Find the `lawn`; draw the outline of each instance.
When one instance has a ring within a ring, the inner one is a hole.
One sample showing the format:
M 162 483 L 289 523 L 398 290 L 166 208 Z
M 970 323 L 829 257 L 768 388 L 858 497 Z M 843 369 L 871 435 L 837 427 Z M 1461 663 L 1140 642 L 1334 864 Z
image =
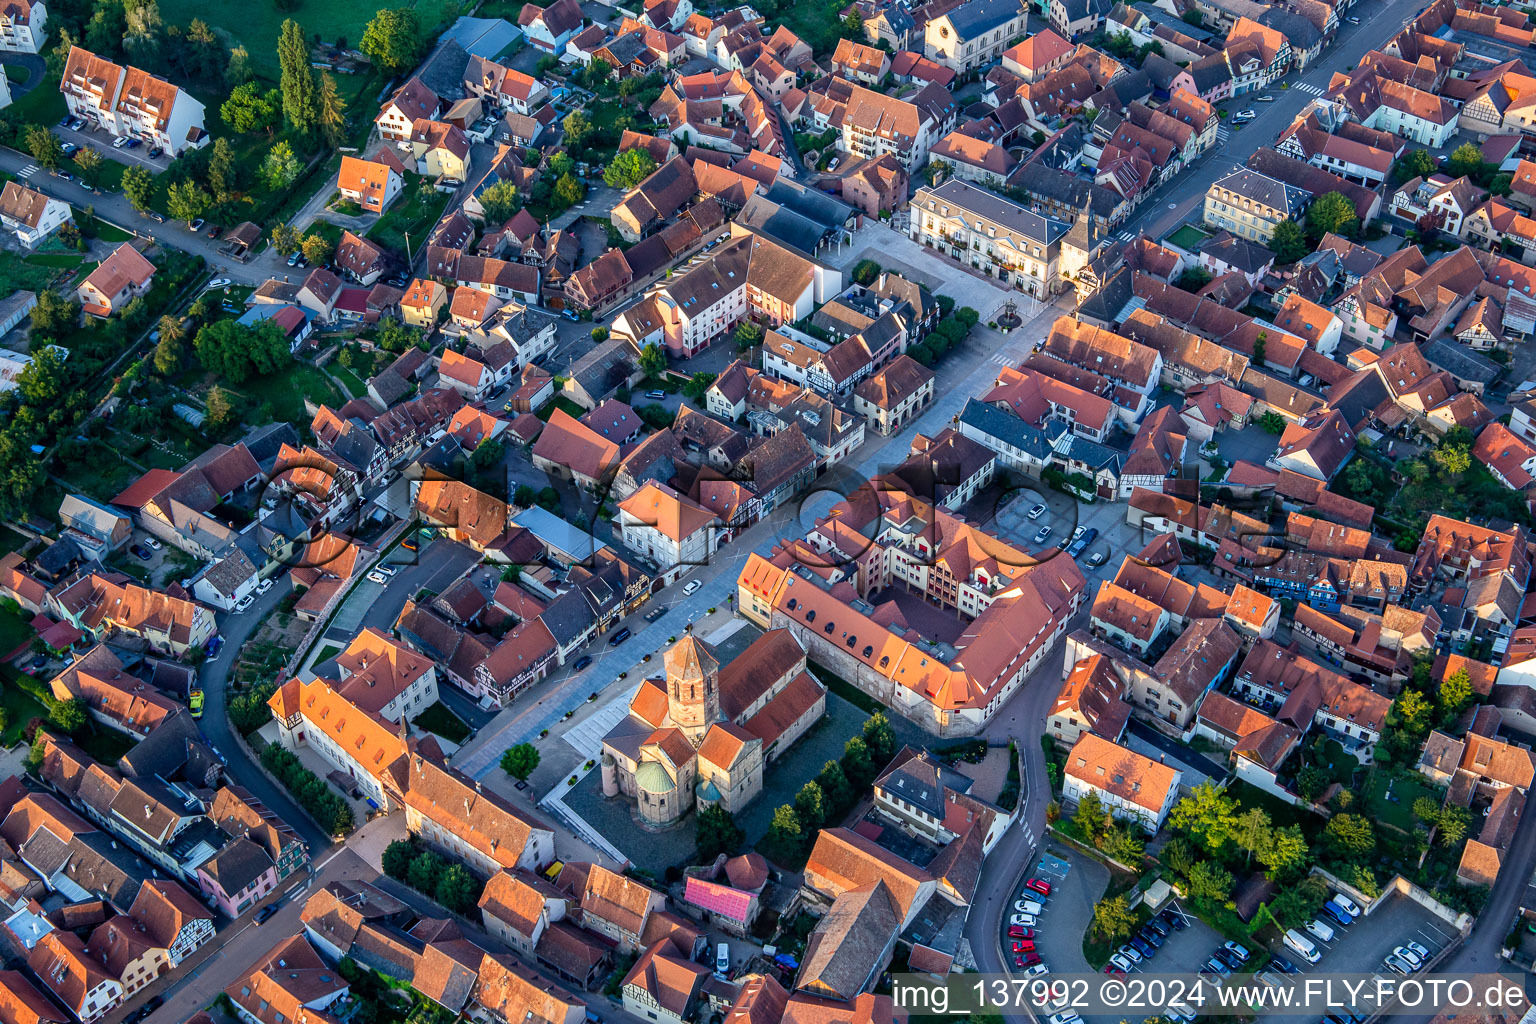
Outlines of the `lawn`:
M 399 254 L 406 254 L 409 247 L 414 246 L 413 252 L 426 244 L 428 233 L 442 214 L 452 196 L 430 187 L 427 179 L 416 175 L 407 175 L 407 184 L 402 194 L 403 201 L 397 200 L 386 213 L 366 234 L 367 238 Z M 410 236 L 414 240 L 408 242 L 406 236 Z
M 11 64 L 4 67 L 6 77 L 9 81 L 18 84 L 24 84 L 31 78 L 31 69 L 23 65 Z
M 34 263 L 9 250 L 0 250 L 0 279 L 12 286 L 12 290 L 23 289 L 38 292 L 46 289 L 57 275 L 57 268 Z
M 30 624 L 25 612 L 14 612 L 0 609 L 0 656 L 7 655 L 31 641 L 35 633 Z
M 83 254 L 76 252 L 60 252 L 56 253 L 42 253 L 26 256 L 25 261 L 43 267 L 71 269 L 79 267 L 84 258 Z
M 16 98 L 10 109 L 20 122 L 51 126 L 56 124 L 67 115 L 68 109 L 63 96 L 58 87 L 60 79 L 50 75 L 24 95 Z
M 113 765 L 140 741 L 124 732 L 104 726 L 94 722 L 91 729 L 73 737 L 78 746 L 98 762 L 108 765 Z
M 356 46 L 362 37 L 367 23 L 378 7 L 339 0 L 311 0 L 293 15 L 286 14 L 277 4 L 210 4 L 203 0 L 167 0 L 159 7 L 166 25 L 185 25 L 195 18 L 201 18 L 216 30 L 221 30 L 246 47 L 254 67 L 275 81 L 279 73 L 276 50 L 281 23 L 291 16 L 300 22 L 307 36 L 334 42 L 344 36 L 349 46 Z M 415 8 L 424 36 L 434 36 L 445 21 L 448 9 L 458 7 L 450 0 L 418 0 L 405 6 Z M 353 76 L 336 76 L 343 81 Z
M 1412 809 L 1413 803 L 1421 796 L 1431 797 L 1438 805 L 1443 795 L 1434 787 L 1407 775 L 1394 777 L 1381 770 L 1374 770 L 1363 790 L 1370 819 L 1393 826 L 1408 835 L 1413 832 L 1416 822 Z
M 69 462 L 59 460 L 56 473 L 75 489 L 101 501 L 109 501 L 137 478 L 140 473 L 122 461 L 113 446 L 101 441 L 92 441 L 85 457 Z
M 345 399 L 333 383 L 316 369 L 305 364 L 295 363 L 284 370 L 268 376 L 249 379 L 233 390 L 245 397 L 254 409 L 266 406 L 274 422 L 307 423 L 312 417 L 305 411 L 304 400 L 336 407 L 344 403 Z M 261 420 L 258 415 L 253 422 Z
M 366 384 L 352 371 L 336 362 L 328 367 L 329 372 L 346 388 L 352 398 L 364 397 L 366 393 Z
M 470 728 L 440 700 L 426 709 L 413 720 L 415 725 L 455 744 L 462 744 L 470 735 Z
M 1167 241 L 1185 250 L 1195 250 L 1210 234 L 1192 224 L 1185 224 L 1168 236 Z
M 0 706 L 6 717 L 6 725 L 0 736 L 0 745 L 8 749 L 22 741 L 25 728 L 32 718 L 46 718 L 47 710 L 38 700 L 8 680 L 0 689 Z
M 568 415 L 578 419 L 587 412 L 564 395 L 557 395 L 535 413 L 541 420 L 548 421 L 556 409 L 564 410 Z

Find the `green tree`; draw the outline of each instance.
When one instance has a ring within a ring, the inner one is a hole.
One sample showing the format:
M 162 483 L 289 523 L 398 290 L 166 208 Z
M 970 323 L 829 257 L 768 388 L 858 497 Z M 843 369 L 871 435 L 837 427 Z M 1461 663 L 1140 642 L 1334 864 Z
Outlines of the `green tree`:
M 1095 905 L 1092 917 L 1092 930 L 1112 946 L 1130 935 L 1135 926 L 1136 916 L 1129 906 L 1127 898 L 1123 894 L 1103 898 Z
M 334 76 L 327 74 L 321 74 L 319 81 L 316 105 L 317 127 L 322 141 L 329 147 L 339 147 L 346 139 L 346 104 L 339 91 Z
M 210 151 L 207 173 L 207 179 L 209 191 L 215 204 L 222 205 L 231 201 L 235 194 L 238 178 L 238 170 L 233 150 L 227 139 L 221 136 L 215 140 Z
M 292 358 L 289 342 L 281 329 L 266 320 L 255 326 L 244 325 L 232 320 L 222 320 L 201 326 L 194 339 L 194 346 L 200 363 L 209 371 L 219 375 L 236 386 L 252 375 L 268 375 L 289 364 Z
M 1072 818 L 1073 824 L 1090 843 L 1096 842 L 1099 835 L 1104 828 L 1107 817 L 1101 800 L 1095 791 L 1089 790 L 1079 801 Z
M 253 77 L 249 53 L 243 45 L 237 45 L 230 52 L 227 65 L 225 69 L 225 81 L 231 86 L 237 86 L 245 83 Z
M 302 239 L 297 229 L 287 223 L 279 222 L 272 227 L 270 234 L 270 239 L 272 246 L 277 253 L 286 257 L 299 250 Z
M 105 159 L 97 149 L 86 147 L 79 150 L 75 155 L 74 160 L 76 168 L 82 179 L 88 185 L 94 187 L 98 185 Z
M 1256 367 L 1263 368 L 1267 347 L 1267 331 L 1261 329 L 1255 337 L 1251 362 Z
M 219 433 L 234 423 L 236 414 L 235 402 L 229 391 L 219 386 L 213 386 L 205 398 L 205 408 L 207 415 L 207 422 L 212 432 Z
M 665 372 L 667 365 L 667 358 L 664 350 L 657 344 L 653 342 L 646 345 L 641 351 L 639 357 L 639 367 L 649 378 L 658 378 Z
M 567 208 L 583 200 L 586 193 L 586 186 L 581 180 L 572 174 L 567 173 L 560 176 L 554 185 L 554 197 L 563 207 Z
M 842 767 L 837 761 L 828 759 L 817 777 L 817 781 L 826 797 L 829 806 L 835 809 L 842 808 L 852 802 L 853 793 Z
M 1325 826 L 1323 834 L 1325 842 L 1343 860 L 1362 863 L 1374 854 L 1376 844 L 1371 820 L 1360 815 L 1345 813 L 1333 815 Z
M 478 901 L 480 885 L 464 866 L 455 863 L 448 865 L 439 878 L 434 893 L 436 901 L 454 913 L 465 914 L 474 909 Z
M 408 878 L 410 866 L 418 851 L 410 840 L 396 840 L 387 846 L 382 856 L 382 867 L 386 875 L 397 880 L 404 880 Z
M 882 269 L 878 263 L 869 259 L 862 259 L 856 263 L 850 275 L 855 283 L 865 286 L 870 286 L 876 281 Z
M 153 364 L 156 372 L 164 376 L 170 376 L 180 369 L 184 348 L 183 344 L 171 336 L 162 333 L 154 351 Z
M 501 757 L 500 766 L 508 775 L 520 781 L 525 781 L 540 764 L 540 753 L 531 743 L 523 742 L 508 748 Z
M 1306 765 L 1299 770 L 1296 779 L 1297 792 L 1304 798 L 1308 800 L 1313 800 L 1322 793 L 1328 784 L 1328 777 L 1321 769 L 1314 765 Z
M 188 180 L 171 185 L 167 191 L 166 212 L 173 219 L 178 220 L 191 221 L 203 216 L 212 204 L 212 196 L 195 182 Z
M 1111 826 L 1105 830 L 1098 843 L 1098 848 L 1107 856 L 1121 863 L 1135 866 L 1139 864 L 1145 852 L 1145 841 L 1130 828 Z
M 1186 838 L 1174 835 L 1165 842 L 1160 855 L 1161 861 L 1169 866 L 1178 876 L 1186 876 L 1192 866 L 1199 858 L 1198 852 Z
M 874 779 L 874 769 L 866 743 L 861 736 L 853 736 L 846 741 L 841 763 L 847 780 L 855 792 L 860 792 Z
M 683 393 L 686 397 L 695 402 L 702 402 L 717 376 L 716 374 L 701 372 L 692 375 L 689 380 L 683 387 Z
M 1355 233 L 1358 228 L 1358 218 L 1354 205 L 1343 194 L 1336 192 L 1328 192 L 1314 199 L 1306 214 L 1306 234 L 1313 239 L 1320 239 L 1324 234 L 1333 233 L 1347 236 Z
M 1197 861 L 1192 867 L 1187 877 L 1188 889 L 1191 898 L 1198 901 L 1220 905 L 1226 901 L 1233 885 L 1233 878 L 1231 873 L 1212 861 Z
M 734 333 L 734 337 L 738 351 L 744 351 L 761 343 L 765 334 L 764 329 L 759 325 L 749 320 L 744 320 L 739 324 Z
M 895 755 L 897 742 L 894 730 L 883 711 L 878 711 L 865 721 L 862 727 L 862 733 L 873 761 L 877 766 L 882 767 Z
M 121 54 L 123 40 L 127 33 L 126 12 L 122 3 L 109 1 L 94 5 L 95 9 L 85 29 L 85 48 L 97 54 L 113 56 Z
M 1478 147 L 1470 143 L 1463 143 L 1450 154 L 1445 165 L 1447 173 L 1452 177 L 1477 176 L 1482 173 L 1484 166 L 1483 154 Z
M 1231 836 L 1236 824 L 1237 802 L 1208 779 L 1195 788 L 1191 796 L 1183 798 L 1173 807 L 1168 820 L 1173 828 L 1186 832 L 1204 849 L 1213 853 L 1220 851 Z
M 1236 817 L 1231 832 L 1232 839 L 1238 847 L 1246 852 L 1245 863 L 1249 863 L 1257 851 L 1264 848 L 1268 842 L 1271 829 L 1271 820 L 1269 814 L 1261 808 L 1256 807 L 1247 809 Z
M 827 819 L 827 810 L 825 797 L 818 783 L 813 779 L 803 785 L 795 797 L 794 808 L 797 818 L 808 832 L 821 827 Z
M 255 82 L 247 82 L 235 87 L 220 108 L 220 116 L 232 130 L 241 134 L 272 133 L 282 121 L 282 93 L 275 89 L 264 90 Z
M 1277 435 L 1283 434 L 1286 425 L 1283 417 L 1273 410 L 1269 410 L 1258 420 L 1258 424 L 1265 432 Z
M 31 331 L 33 339 L 55 339 L 78 321 L 80 310 L 78 302 L 64 299 L 52 290 L 39 290 L 37 303 L 31 314 Z
M 784 849 L 795 849 L 805 839 L 801 824 L 792 805 L 784 804 L 775 809 L 767 835 Z
M 57 170 L 63 161 L 62 142 L 47 127 L 32 125 L 26 129 L 26 144 L 28 152 L 39 165 L 49 170 Z
M 1472 462 L 1470 445 L 1459 443 L 1442 442 L 1431 454 L 1431 458 L 1440 469 L 1451 476 L 1459 476 L 1469 470 Z
M 1300 225 L 1289 219 L 1279 223 L 1274 230 L 1269 246 L 1270 250 L 1275 253 L 1277 263 L 1284 264 L 1293 263 L 1307 255 L 1310 250 L 1305 233 Z
M 1301 927 L 1319 912 L 1328 896 L 1327 885 L 1315 876 L 1308 876 L 1278 892 L 1268 905 L 1271 915 L 1285 928 Z
M 141 165 L 130 165 L 124 169 L 121 180 L 123 193 L 135 210 L 142 213 L 150 209 L 154 192 L 154 179 L 150 171 Z
M 499 225 L 505 223 L 521 208 L 522 202 L 517 186 L 510 180 L 501 180 L 487 188 L 480 194 L 479 201 L 484 213 L 484 220 L 487 225 Z
M 1415 799 L 1412 805 L 1412 810 L 1415 817 L 1428 828 L 1433 828 L 1439 823 L 1442 804 L 1431 796 L 1421 795 Z
M 593 132 L 593 126 L 587 115 L 581 110 L 576 110 L 566 116 L 563 122 L 566 143 L 569 148 L 579 148 L 583 143 Z
M 1390 171 L 1391 179 L 1394 184 L 1403 182 L 1415 177 L 1427 177 L 1435 173 L 1436 166 L 1433 156 L 1425 149 L 1413 149 L 1394 161 Z
M 424 893 L 430 894 L 435 893 L 438 882 L 447 866 L 443 859 L 433 851 L 425 850 L 419 852 L 412 861 L 406 878 L 411 886 Z
M 696 818 L 697 857 L 700 864 L 710 864 L 721 854 L 731 856 L 737 853 L 745 843 L 746 835 L 728 811 L 718 805 L 713 805 L 700 810 Z
M 309 234 L 304 237 L 301 244 L 301 249 L 306 259 L 316 266 L 322 266 L 328 263 L 334 253 L 335 248 L 332 242 L 324 236 L 319 234 Z
M 199 18 L 195 18 L 188 24 L 184 38 L 186 42 L 186 63 L 188 72 L 197 78 L 222 81 L 227 58 L 223 45 L 207 23 Z
M 954 318 L 968 331 L 976 327 L 980 320 L 980 313 L 972 307 L 964 306 L 955 310 Z
M 1439 828 L 1438 839 L 1442 846 L 1455 847 L 1467 837 L 1471 822 L 1471 814 L 1467 808 L 1451 805 L 1444 808 L 1440 814 L 1438 824 Z
M 261 175 L 270 190 L 277 191 L 284 188 L 295 180 L 299 172 L 299 163 L 291 145 L 285 140 L 279 140 L 269 149 L 261 167 Z
M 419 59 L 424 36 L 414 9 L 402 7 L 378 10 L 365 29 L 359 48 L 373 63 L 388 75 L 397 74 L 415 65 Z
M 1469 674 L 1465 668 L 1460 668 L 1446 676 L 1440 683 L 1439 692 L 1439 699 L 1441 722 L 1449 722 L 1472 702 L 1474 694 Z
M 1310 856 L 1310 849 L 1306 837 L 1298 825 L 1288 825 L 1269 830 L 1262 845 L 1253 853 L 1266 869 L 1267 875 L 1272 879 L 1303 869 Z
M 301 27 L 291 19 L 286 19 L 281 26 L 278 48 L 280 79 L 284 121 L 300 135 L 308 135 L 316 128 L 318 116 L 318 92 L 310 62 L 309 48 Z
M 75 734 L 85 727 L 88 721 L 88 707 L 80 698 L 69 698 L 55 703 L 49 712 L 49 721 L 58 729 L 67 734 Z
M 604 181 L 609 187 L 624 191 L 632 189 L 654 173 L 657 168 L 656 162 L 644 148 L 635 147 L 618 154 L 608 165 L 604 173 Z

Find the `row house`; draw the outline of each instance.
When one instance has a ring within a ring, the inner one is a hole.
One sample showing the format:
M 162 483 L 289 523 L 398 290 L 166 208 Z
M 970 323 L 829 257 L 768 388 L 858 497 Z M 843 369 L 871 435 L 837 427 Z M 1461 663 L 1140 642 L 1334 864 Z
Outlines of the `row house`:
M 65 62 L 60 89 L 71 114 L 116 136 L 140 139 L 150 147 L 159 147 L 173 156 L 206 146 L 212 139 L 204 129 L 204 106 L 183 89 L 133 66 L 119 66 L 80 47 L 72 46 Z

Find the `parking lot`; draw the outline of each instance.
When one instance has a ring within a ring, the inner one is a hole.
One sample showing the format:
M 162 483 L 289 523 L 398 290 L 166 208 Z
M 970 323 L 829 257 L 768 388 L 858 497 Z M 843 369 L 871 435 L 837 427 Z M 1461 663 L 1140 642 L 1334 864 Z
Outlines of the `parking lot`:
M 1308 964 L 1288 950 L 1281 952 L 1305 974 L 1309 972 L 1374 974 L 1385 978 L 1391 973 L 1383 967 L 1384 958 L 1397 947 L 1415 941 L 1428 949 L 1432 960 L 1453 941 L 1454 931 L 1449 924 L 1437 918 L 1408 898 L 1394 894 L 1367 916 L 1358 917 L 1351 926 L 1344 928 L 1330 922 L 1334 936 L 1332 940 L 1324 940 L 1314 935 L 1308 935 L 1322 955 L 1318 964 Z
M 1085 503 L 1041 484 L 1023 486 L 1009 493 L 991 509 L 985 511 L 995 514 L 990 523 L 982 522 L 985 528 L 994 530 L 1003 539 L 1041 557 L 1066 557 L 1061 548 L 1063 541 L 1069 541 L 1078 527 L 1096 530 L 1097 535 L 1075 560 L 1090 583 L 1113 577 L 1125 555 L 1139 551 L 1144 544 L 1137 531 L 1126 523 L 1124 505 L 1107 502 Z M 1029 518 L 1030 511 L 1043 503 L 1047 510 L 1034 519 Z M 1048 526 L 1051 532 L 1042 541 L 1036 542 L 1039 531 Z

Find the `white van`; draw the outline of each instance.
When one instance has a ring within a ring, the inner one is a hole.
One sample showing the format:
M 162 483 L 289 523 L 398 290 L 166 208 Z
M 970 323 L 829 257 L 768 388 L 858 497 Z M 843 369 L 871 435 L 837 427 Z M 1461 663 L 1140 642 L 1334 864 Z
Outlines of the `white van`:
M 1325 942 L 1329 942 L 1333 940 L 1335 933 L 1333 927 L 1320 919 L 1314 919 L 1306 924 L 1306 930 L 1319 939 Z
M 1316 963 L 1321 960 L 1321 955 L 1312 941 L 1295 929 L 1289 929 L 1284 936 L 1284 944 L 1309 963 Z
M 715 972 L 722 978 L 728 978 L 730 969 L 730 955 L 728 943 L 720 941 L 717 945 Z

